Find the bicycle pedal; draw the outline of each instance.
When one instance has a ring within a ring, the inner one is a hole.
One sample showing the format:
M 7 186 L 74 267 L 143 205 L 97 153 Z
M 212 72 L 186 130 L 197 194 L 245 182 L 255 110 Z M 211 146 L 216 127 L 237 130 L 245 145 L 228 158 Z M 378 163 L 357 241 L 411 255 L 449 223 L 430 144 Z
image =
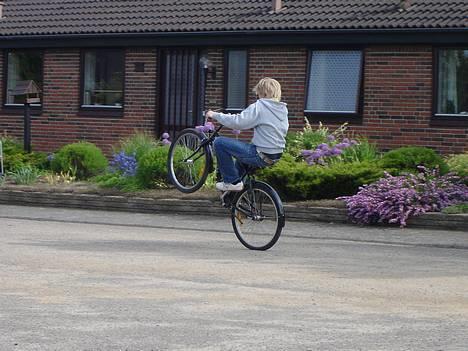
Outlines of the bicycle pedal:
M 221 201 L 221 205 L 226 208 L 230 208 L 232 199 L 231 201 L 230 191 L 225 191 L 227 192 L 223 192 L 220 196 Z

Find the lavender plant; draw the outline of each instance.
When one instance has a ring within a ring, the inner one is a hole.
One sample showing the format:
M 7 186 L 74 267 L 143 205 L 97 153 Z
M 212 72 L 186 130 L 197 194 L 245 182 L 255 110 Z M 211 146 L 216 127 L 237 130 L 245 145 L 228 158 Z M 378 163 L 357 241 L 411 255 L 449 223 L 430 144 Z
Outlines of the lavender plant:
M 296 158 L 300 158 L 300 154 L 301 150 L 311 150 L 317 148 L 320 144 L 329 142 L 336 139 L 343 139 L 346 133 L 348 127 L 346 122 L 336 129 L 332 131 L 320 122 L 317 127 L 313 127 L 309 122 L 307 118 L 304 118 L 304 127 L 302 131 L 288 133 L 286 140 L 286 147 L 285 152 L 292 155 Z
M 113 159 L 110 163 L 111 169 L 113 172 L 117 172 L 121 173 L 125 177 L 135 176 L 137 171 L 137 166 L 136 153 L 129 155 L 124 152 L 126 151 L 121 151 L 113 155 Z
M 162 139 L 161 141 L 163 145 L 170 145 L 171 143 L 170 138 L 169 140 L 170 136 L 167 132 L 166 132 L 162 134 L 161 139 Z
M 364 224 L 379 223 L 396 223 L 402 227 L 406 226 L 408 218 L 427 212 L 438 212 L 448 206 L 468 201 L 468 187 L 461 182 L 460 178 L 452 175 L 440 176 L 438 168 L 430 170 L 420 166 L 420 173 L 416 175 L 410 174 L 395 176 L 385 173 L 385 177 L 372 184 L 363 186 L 356 195 L 352 196 L 339 197 L 338 199 L 344 200 L 348 209 L 348 214 L 353 222 Z
M 327 138 L 327 142 L 322 143 L 312 150 L 302 150 L 301 155 L 309 165 L 319 164 L 324 165 L 327 163 L 331 162 L 332 158 L 336 156 L 342 155 L 345 149 L 349 148 L 358 144 L 357 140 L 351 140 L 345 137 L 341 142 L 334 136 L 330 134 Z

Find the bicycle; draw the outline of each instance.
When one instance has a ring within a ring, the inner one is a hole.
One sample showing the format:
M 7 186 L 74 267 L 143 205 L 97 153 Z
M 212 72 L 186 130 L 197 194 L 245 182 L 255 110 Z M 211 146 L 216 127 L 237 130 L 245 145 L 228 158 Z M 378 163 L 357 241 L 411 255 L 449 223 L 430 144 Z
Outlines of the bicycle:
M 237 238 L 247 248 L 253 250 L 268 250 L 278 241 L 285 223 L 284 209 L 279 195 L 269 184 L 255 179 L 254 175 L 256 168 L 244 164 L 245 172 L 241 178 L 245 185 L 243 190 L 238 192 L 226 192 L 221 195 L 222 206 L 230 208 L 232 225 Z M 169 149 L 168 162 L 169 179 L 177 189 L 185 193 L 193 193 L 202 187 L 211 172 L 215 171 L 213 153 L 213 143 L 223 126 L 222 125 L 212 131 L 209 136 L 200 130 L 193 128 L 186 128 L 174 139 Z M 217 181 L 220 181 L 220 174 L 217 169 Z

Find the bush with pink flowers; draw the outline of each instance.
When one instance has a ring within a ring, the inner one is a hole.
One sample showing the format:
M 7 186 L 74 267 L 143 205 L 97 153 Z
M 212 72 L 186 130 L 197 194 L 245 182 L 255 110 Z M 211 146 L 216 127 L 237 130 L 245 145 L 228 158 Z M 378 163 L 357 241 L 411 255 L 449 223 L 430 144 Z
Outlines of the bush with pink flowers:
M 468 188 L 459 177 L 451 175 L 440 176 L 438 169 L 427 169 L 420 166 L 420 173 L 395 176 L 386 173 L 383 178 L 372 184 L 361 187 L 356 195 L 337 198 L 344 200 L 347 206 L 350 219 L 354 222 L 363 224 L 382 223 L 393 223 L 398 224 L 402 227 L 406 226 L 408 218 L 427 212 L 440 212 L 443 208 L 468 201 Z

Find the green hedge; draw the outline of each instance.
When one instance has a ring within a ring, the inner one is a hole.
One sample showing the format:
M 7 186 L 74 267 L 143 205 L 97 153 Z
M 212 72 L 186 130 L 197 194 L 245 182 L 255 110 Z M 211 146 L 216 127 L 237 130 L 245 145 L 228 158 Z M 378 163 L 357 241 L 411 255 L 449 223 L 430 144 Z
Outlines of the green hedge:
M 108 162 L 100 149 L 94 144 L 87 142 L 76 142 L 78 143 L 69 144 L 62 147 L 55 155 L 51 163 L 52 170 L 56 172 L 70 172 L 78 178 L 76 179 L 87 179 L 93 176 L 95 176 L 101 173 L 106 169 Z
M 448 167 L 442 157 L 433 150 L 428 148 L 411 146 L 409 147 L 403 147 L 392 150 L 384 154 L 381 160 L 381 164 L 383 168 L 397 170 L 396 173 L 399 174 L 406 172 L 414 173 L 418 173 L 418 166 L 423 166 L 427 168 L 433 168 L 438 167 L 441 174 L 446 174 L 448 171 Z
M 371 183 L 382 177 L 384 173 L 383 169 L 377 164 L 368 162 L 339 163 L 324 167 L 320 166 L 309 166 L 304 162 L 296 162 L 291 155 L 284 155 L 282 159 L 273 167 L 263 169 L 259 174 L 258 178 L 264 180 L 274 187 L 280 194 L 283 199 L 288 200 L 329 199 L 333 199 L 340 196 L 355 194 L 362 185 Z

